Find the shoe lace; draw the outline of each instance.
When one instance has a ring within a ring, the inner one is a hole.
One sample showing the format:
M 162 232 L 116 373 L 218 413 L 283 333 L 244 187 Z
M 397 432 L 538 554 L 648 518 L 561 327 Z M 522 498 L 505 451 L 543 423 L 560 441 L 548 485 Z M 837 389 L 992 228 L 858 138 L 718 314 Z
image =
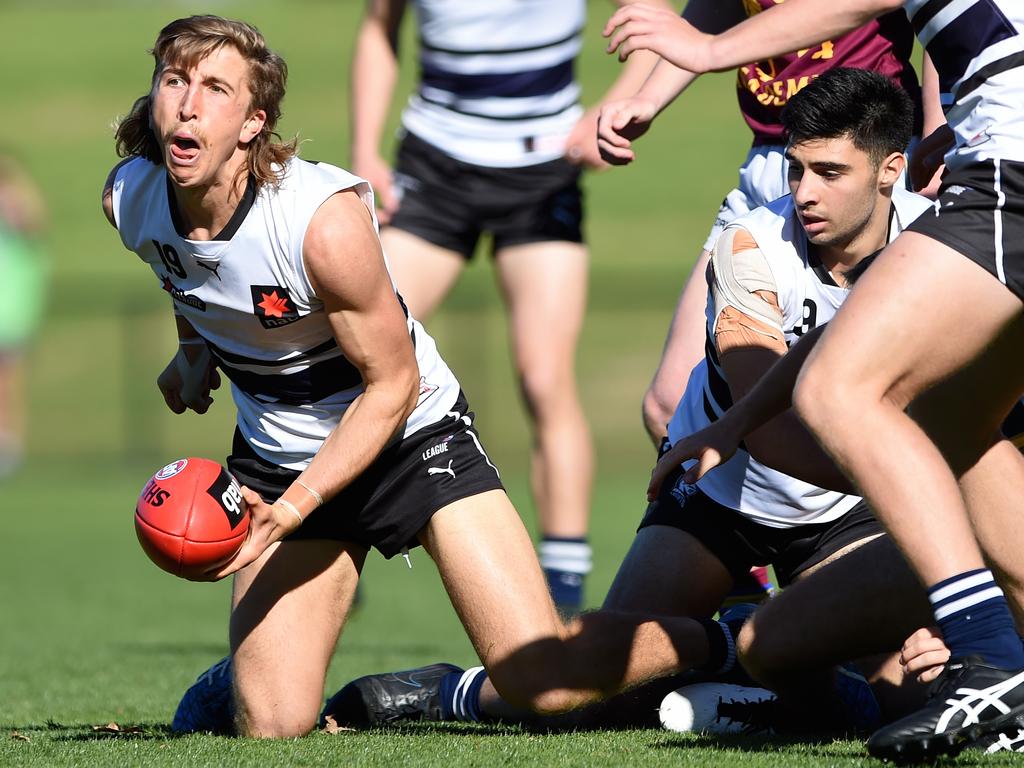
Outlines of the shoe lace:
M 744 733 L 755 733 L 773 730 L 776 699 L 772 697 L 753 699 L 746 698 L 738 699 L 726 699 L 719 697 L 716 720 L 727 720 L 741 725 Z

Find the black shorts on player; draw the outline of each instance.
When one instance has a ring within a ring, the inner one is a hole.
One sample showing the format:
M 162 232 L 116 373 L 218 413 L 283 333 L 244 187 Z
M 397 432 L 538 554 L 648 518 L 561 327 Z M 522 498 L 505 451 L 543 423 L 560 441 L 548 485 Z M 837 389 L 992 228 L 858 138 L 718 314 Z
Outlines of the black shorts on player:
M 582 194 L 579 184 L 580 169 L 561 159 L 524 167 L 494 168 L 475 165 L 456 160 L 414 135 L 407 133 L 402 140 L 395 168 L 395 186 L 401 197 L 401 204 L 389 225 L 468 258 L 472 257 L 481 234 L 492 234 L 494 251 L 510 246 L 557 241 L 579 243 L 583 241 L 581 225 L 583 215 Z
M 819 524 L 807 524 L 786 528 L 774 528 L 756 523 L 743 515 L 715 501 L 694 486 L 685 484 L 685 493 L 675 493 L 682 472 L 681 468 L 664 480 L 657 498 L 648 505 L 638 530 L 654 525 L 665 525 L 687 532 L 699 541 L 724 565 L 734 579 L 745 577 L 752 566 L 773 566 L 779 585 L 784 588 L 803 572 L 821 563 L 850 545 L 884 532 L 880 524 L 864 503 L 860 502 L 837 520 Z
M 926 211 L 907 230 L 925 235 L 952 248 L 979 265 L 1002 282 L 1019 298 L 1024 299 L 1024 163 L 987 159 L 950 172 L 945 176 L 933 212 Z
M 374 463 L 339 493 L 313 512 L 286 540 L 325 539 L 354 542 L 367 548 L 376 547 L 386 559 L 419 544 L 416 535 L 438 510 L 458 500 L 503 487 L 496 469 L 487 456 L 472 424 L 474 416 L 461 392 L 450 415 L 383 450 Z M 269 503 L 277 499 L 301 473 L 274 465 L 256 454 L 236 429 L 228 468 L 240 482 L 258 493 Z

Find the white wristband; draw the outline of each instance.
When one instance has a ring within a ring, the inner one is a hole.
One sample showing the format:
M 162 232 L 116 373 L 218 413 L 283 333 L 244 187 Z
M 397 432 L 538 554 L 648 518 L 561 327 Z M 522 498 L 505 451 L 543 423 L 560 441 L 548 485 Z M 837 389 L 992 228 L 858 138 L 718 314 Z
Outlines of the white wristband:
M 307 491 L 311 495 L 313 496 L 317 503 L 318 507 L 324 505 L 324 500 L 321 494 L 309 486 L 304 483 L 300 480 L 296 480 L 295 482 Z
M 284 499 L 278 499 L 275 503 L 280 505 L 292 513 L 298 518 L 300 527 L 303 523 L 304 519 L 296 507 L 290 502 Z

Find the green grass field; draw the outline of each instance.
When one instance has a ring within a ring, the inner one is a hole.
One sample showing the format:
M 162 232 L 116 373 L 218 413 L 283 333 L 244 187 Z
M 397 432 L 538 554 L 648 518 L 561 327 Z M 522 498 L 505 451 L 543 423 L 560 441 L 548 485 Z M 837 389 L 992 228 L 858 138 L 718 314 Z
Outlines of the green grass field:
M 18 476 L 0 480 L 4 556 L 0 561 L 0 765 L 52 766 L 307 765 L 854 765 L 872 764 L 857 742 L 811 745 L 742 740 L 723 743 L 654 731 L 549 735 L 482 727 L 421 727 L 376 734 L 315 735 L 296 741 L 260 743 L 210 737 L 171 738 L 166 729 L 178 697 L 196 674 L 225 653 L 228 584 L 195 585 L 163 574 L 148 562 L 135 541 L 130 512 L 142 483 L 155 468 L 178 455 L 225 455 L 232 416 L 226 394 L 207 417 L 170 415 L 152 383 L 172 351 L 172 323 L 146 269 L 124 250 L 98 210 L 100 186 L 114 161 L 111 124 L 148 86 L 151 63 L 146 52 L 161 25 L 181 14 L 212 11 L 254 21 L 290 63 L 291 81 L 281 133 L 304 138 L 303 156 L 345 163 L 347 66 L 360 1 L 324 2 L 0 2 L 6 119 L 0 126 L 0 147 L 20 158 L 41 182 L 53 222 L 46 242 L 53 266 L 48 319 L 30 357 L 30 431 L 27 462 Z M 677 292 L 723 194 L 732 186 L 749 139 L 736 114 L 729 75 L 702 80 L 643 141 L 637 166 L 588 178 L 588 235 L 593 251 L 591 303 L 578 361 L 585 403 L 592 420 L 600 466 L 592 510 L 596 568 L 588 584 L 588 603 L 598 605 L 632 536 L 653 454 L 640 425 L 638 401 L 656 363 Z M 347 628 L 328 679 L 332 688 L 357 675 L 444 660 L 470 665 L 474 657 L 426 556 L 417 550 L 412 573 L 403 562 L 369 558 L 365 604 Z M 527 436 L 504 342 L 506 328 L 486 257 L 475 262 L 431 329 L 481 415 L 480 428 L 524 517 L 533 524 L 525 473 Z M 587 99 L 597 98 L 618 65 L 603 54 L 598 31 L 612 5 L 593 1 L 586 53 L 581 63 Z M 121 732 L 94 729 L 114 722 Z

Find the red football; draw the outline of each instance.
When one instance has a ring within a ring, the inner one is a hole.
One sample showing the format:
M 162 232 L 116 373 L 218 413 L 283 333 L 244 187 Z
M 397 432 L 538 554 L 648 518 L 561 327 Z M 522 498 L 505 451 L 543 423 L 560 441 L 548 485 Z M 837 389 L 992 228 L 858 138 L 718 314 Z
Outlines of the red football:
M 249 528 L 249 515 L 237 481 L 219 464 L 208 459 L 191 457 L 171 462 L 153 475 L 141 492 L 135 509 L 135 527 L 140 544 L 152 561 L 167 572 L 186 578 L 200 577 L 204 571 L 228 561 L 244 543 Z

